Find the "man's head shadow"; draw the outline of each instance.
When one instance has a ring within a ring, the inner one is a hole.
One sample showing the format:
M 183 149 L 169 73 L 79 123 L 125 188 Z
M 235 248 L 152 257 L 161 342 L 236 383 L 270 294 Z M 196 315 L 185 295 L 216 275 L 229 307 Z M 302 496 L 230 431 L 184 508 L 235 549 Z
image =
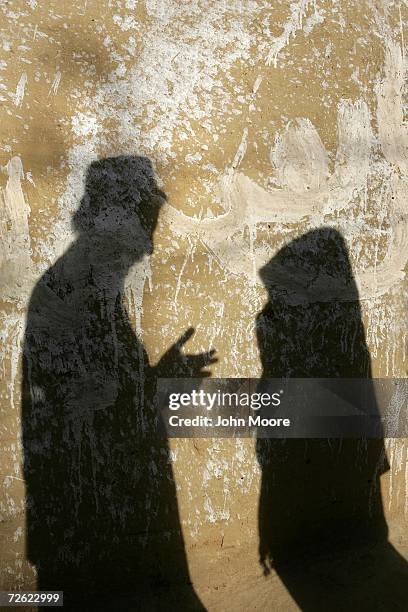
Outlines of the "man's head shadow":
M 89 166 L 86 173 L 84 193 L 79 206 L 72 219 L 72 226 L 79 240 L 87 241 L 101 263 L 111 259 L 112 263 L 122 264 L 125 269 L 153 251 L 153 236 L 158 220 L 160 210 L 166 200 L 166 194 L 158 187 L 151 161 L 147 157 L 123 155 L 94 161 Z

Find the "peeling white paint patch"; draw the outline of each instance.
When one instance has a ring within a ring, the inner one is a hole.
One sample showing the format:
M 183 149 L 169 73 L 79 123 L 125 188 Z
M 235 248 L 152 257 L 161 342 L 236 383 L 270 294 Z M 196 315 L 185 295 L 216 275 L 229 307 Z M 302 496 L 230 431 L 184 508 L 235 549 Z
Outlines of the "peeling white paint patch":
M 212 502 L 210 498 L 206 498 L 204 501 L 204 507 L 206 514 L 206 520 L 211 523 L 217 523 L 221 521 L 228 521 L 230 517 L 229 509 L 225 508 L 213 508 Z
M 48 96 L 52 95 L 51 94 L 51 93 L 55 95 L 57 94 L 59 85 L 61 80 L 61 72 L 59 71 L 58 70 L 55 74 L 54 78 L 49 91 Z
M 15 531 L 13 537 L 14 542 L 17 542 L 23 535 L 23 529 L 20 525 Z
M 72 128 L 75 135 L 80 137 L 84 137 L 95 136 L 98 131 L 98 123 L 97 118 L 93 115 L 80 112 L 72 117 Z
M 18 383 L 17 379 L 18 365 L 21 349 L 21 345 L 24 335 L 25 319 L 22 313 L 15 313 L 17 314 L 7 315 L 2 314 L 0 320 L 1 324 L 0 341 L 1 339 L 0 352 L 2 367 L 2 375 L 6 382 L 8 398 L 10 401 L 10 406 L 14 409 L 15 405 L 14 400 L 16 384 Z
M 172 149 L 177 130 L 191 131 L 193 122 L 209 122 L 208 129 L 214 132 L 219 118 L 234 108 L 237 97 L 226 89 L 221 77 L 230 72 L 236 61 L 249 61 L 252 39 L 248 32 L 248 25 L 263 9 L 262 4 L 250 0 L 212 4 L 211 10 L 203 11 L 201 2 L 195 0 L 187 5 L 174 2 L 146 2 L 146 10 L 154 21 L 151 27 L 144 32 L 142 52 L 128 70 L 125 78 L 114 70 L 98 87 L 95 96 L 84 97 L 81 101 L 88 110 L 87 117 L 94 116 L 94 124 L 102 125 L 104 120 L 113 120 L 117 127 L 117 139 L 130 154 L 142 150 L 144 154 L 153 156 L 155 161 L 168 162 L 176 155 Z M 79 136 L 80 132 L 76 124 L 81 122 L 82 110 L 74 121 L 74 133 Z M 96 136 L 96 131 L 90 130 L 88 136 Z M 115 54 L 114 60 L 119 63 L 121 58 Z M 98 138 L 103 142 L 103 135 L 98 133 Z M 241 87 L 237 81 L 235 87 Z
M 16 91 L 14 95 L 14 103 L 17 107 L 21 106 L 25 93 L 25 89 L 27 82 L 27 75 L 26 73 L 22 73 L 22 74 L 16 88 Z
M 30 208 L 24 196 L 21 183 L 24 177 L 22 162 L 19 157 L 14 157 L 1 169 L 8 174 L 8 180 L 5 188 L 1 190 L 0 213 L 0 263 L 1 277 L 0 284 L 2 297 L 7 300 L 22 304 L 31 286 L 32 278 L 32 266 L 29 227 L 28 221 L 30 213 Z
M 213 218 L 194 219 L 167 205 L 164 214 L 173 231 L 181 235 L 193 235 L 206 244 L 225 270 L 232 274 L 245 275 L 249 282 L 262 282 L 253 275 L 254 267 L 261 268 L 274 254 L 273 246 L 255 243 L 256 225 L 268 223 L 304 223 L 302 231 L 328 224 L 340 230 L 349 241 L 350 252 L 353 257 L 353 240 L 359 239 L 363 231 L 376 231 L 368 225 L 351 229 L 348 218 L 339 218 L 338 213 L 347 211 L 355 201 L 366 197 L 369 178 L 374 177 L 389 188 L 382 191 L 383 206 L 390 223 L 387 253 L 379 262 L 359 269 L 358 256 L 355 263 L 357 283 L 362 301 L 383 295 L 396 283 L 404 278 L 404 268 L 408 259 L 408 218 L 406 212 L 408 190 L 406 181 L 407 171 L 408 132 L 403 120 L 403 104 L 402 93 L 406 68 L 401 48 L 393 41 L 388 40 L 384 73 L 377 88 L 377 110 L 378 132 L 384 158 L 379 162 L 373 159 L 372 152 L 375 140 L 371 125 L 372 120 L 366 101 L 341 100 L 338 107 L 338 146 L 333 174 L 329 175 L 329 158 L 316 129 L 307 117 L 299 119 L 294 123 L 288 123 L 284 132 L 277 135 L 270 157 L 275 169 L 277 188 L 266 190 L 244 174 L 235 171 L 245 153 L 247 136 L 245 131 L 233 163 L 220 181 L 219 194 L 226 212 Z M 326 294 L 327 299 L 354 300 L 354 290 L 343 287 Z M 325 298 L 317 280 L 314 288 L 310 288 L 310 301 Z M 244 237 L 245 226 L 249 229 L 249 239 Z M 327 291 L 327 281 L 320 283 Z
M 127 31 L 131 29 L 136 29 L 137 25 L 137 23 L 133 17 L 131 15 L 127 15 L 123 17 L 121 15 L 117 14 L 113 16 L 113 21 L 123 32 Z
M 302 193 L 308 190 L 316 191 L 322 187 L 328 178 L 329 174 L 329 160 L 328 155 L 313 124 L 308 119 L 300 118 L 296 124 L 288 123 L 284 135 L 278 135 L 275 146 L 271 152 L 271 160 L 277 171 L 277 182 L 283 187 L 287 187 L 291 192 Z
M 276 69 L 279 54 L 289 42 L 291 37 L 295 35 L 295 33 L 303 28 L 307 35 L 315 25 L 324 21 L 324 12 L 318 10 L 316 0 L 299 0 L 290 4 L 290 16 L 288 20 L 285 24 L 281 35 L 273 40 L 272 44 L 267 56 L 266 62 L 267 66 L 272 64 Z M 303 25 L 306 14 L 310 7 L 314 8 L 314 13 L 307 21 L 304 28 Z
M 253 86 L 252 93 L 255 94 L 256 94 L 263 80 L 261 76 L 258 76 L 255 81 Z

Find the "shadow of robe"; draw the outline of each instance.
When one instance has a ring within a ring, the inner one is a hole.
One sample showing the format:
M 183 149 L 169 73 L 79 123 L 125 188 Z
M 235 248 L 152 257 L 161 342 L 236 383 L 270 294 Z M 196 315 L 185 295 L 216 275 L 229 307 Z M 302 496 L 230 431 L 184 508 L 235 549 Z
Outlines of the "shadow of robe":
M 406 562 L 387 541 L 388 530 L 384 516 L 379 477 L 389 469 L 382 439 L 300 439 L 268 440 L 258 438 L 257 455 L 262 474 L 258 515 L 260 560 L 265 574 L 275 570 L 301 610 L 345 610 L 352 606 L 357 610 L 402 609 L 406 604 L 408 572 Z M 257 317 L 256 324 L 263 378 L 371 378 L 370 355 L 366 344 L 357 288 L 354 280 L 346 246 L 341 235 L 334 229 L 323 228 L 308 232 L 281 249 L 273 259 L 260 270 L 260 275 L 268 292 L 269 300 Z M 371 559 L 367 565 L 364 555 Z M 366 591 L 364 580 L 370 585 Z M 384 603 L 390 607 L 380 608 Z

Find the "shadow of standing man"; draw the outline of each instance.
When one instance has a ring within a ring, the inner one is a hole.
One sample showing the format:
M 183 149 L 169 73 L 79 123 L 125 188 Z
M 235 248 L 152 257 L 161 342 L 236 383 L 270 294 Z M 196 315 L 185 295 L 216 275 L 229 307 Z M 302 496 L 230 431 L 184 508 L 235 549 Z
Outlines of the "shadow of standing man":
M 180 349 L 195 330 L 190 329 L 167 352 L 157 366 L 150 365 L 145 349 L 132 328 L 123 299 L 125 278 L 131 266 L 153 250 L 152 238 L 165 196 L 157 187 L 151 163 L 146 157 L 120 156 L 93 162 L 87 172 L 84 196 L 73 218 L 77 238 L 62 257 L 46 271 L 33 290 L 29 306 L 24 343 L 22 397 L 24 464 L 27 504 L 27 536 L 28 558 L 36 566 L 39 590 L 64 590 L 64 606 L 80 609 L 176 610 L 204 610 L 190 581 L 180 522 L 167 440 L 159 440 L 154 399 L 157 376 L 204 376 L 203 368 L 214 361 L 212 352 L 186 356 Z

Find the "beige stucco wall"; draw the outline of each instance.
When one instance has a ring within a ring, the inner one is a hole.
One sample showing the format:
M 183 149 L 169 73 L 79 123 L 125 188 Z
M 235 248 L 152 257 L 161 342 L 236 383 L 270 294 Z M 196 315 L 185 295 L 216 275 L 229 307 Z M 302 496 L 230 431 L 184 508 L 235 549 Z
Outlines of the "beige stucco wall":
M 374 376 L 406 377 L 407 287 L 404 275 L 408 255 L 406 206 L 407 198 L 408 131 L 403 119 L 406 67 L 403 44 L 406 2 L 330 1 L 191 0 L 55 1 L 19 1 L 3 2 L 0 8 L 2 30 L 0 75 L 1 125 L 1 298 L 2 359 L 0 495 L 1 540 L 0 572 L 3 588 L 33 587 L 36 578 L 25 557 L 24 487 L 20 428 L 20 353 L 28 298 L 40 274 L 64 252 L 73 238 L 69 219 L 81 199 L 85 169 L 93 159 L 122 154 L 149 156 L 168 199 L 156 230 L 154 255 L 128 274 L 127 293 L 133 323 L 153 363 L 191 324 L 197 331 L 187 346 L 190 353 L 216 348 L 219 361 L 211 369 L 219 377 L 256 376 L 261 372 L 254 320 L 267 298 L 256 272 L 289 240 L 319 225 L 332 225 L 345 235 L 358 286 Z M 242 550 L 255 568 L 257 561 L 257 510 L 260 474 L 252 440 L 198 440 L 171 440 L 172 456 L 185 542 L 194 585 L 204 593 L 209 581 L 217 582 L 216 563 L 225 568 L 237 550 Z M 404 440 L 385 441 L 391 470 L 382 477 L 384 507 L 391 532 L 402 538 L 407 525 L 407 448 Z

